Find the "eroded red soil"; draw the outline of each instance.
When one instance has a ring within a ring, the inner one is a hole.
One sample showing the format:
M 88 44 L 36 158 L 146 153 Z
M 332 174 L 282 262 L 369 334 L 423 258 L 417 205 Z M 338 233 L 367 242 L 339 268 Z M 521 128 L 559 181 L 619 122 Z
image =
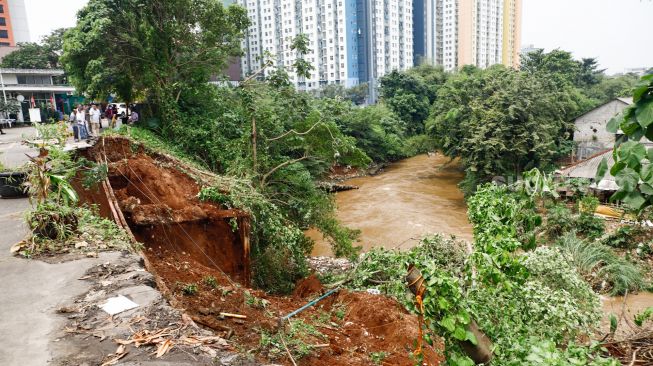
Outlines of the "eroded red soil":
M 260 344 L 262 334 L 277 334 L 280 328 L 279 318 L 300 307 L 325 291 L 316 277 L 309 277 L 298 285 L 293 296 L 272 296 L 260 291 L 246 288 L 239 284 L 245 269 L 242 238 L 229 221 L 235 216 L 242 217 L 242 213 L 227 210 L 215 204 L 201 202 L 196 198 L 200 188 L 194 179 L 182 172 L 180 163 L 163 156 L 149 155 L 125 138 L 108 138 L 96 146 L 91 153 L 110 162 L 109 177 L 117 200 L 134 235 L 145 247 L 144 253 L 153 267 L 153 272 L 170 291 L 171 302 L 184 309 L 198 322 L 215 330 L 243 351 L 270 358 L 275 362 L 290 365 L 290 359 L 285 353 L 272 355 Z M 312 325 L 324 335 L 305 339 L 306 343 L 312 346 L 313 353 L 296 361 L 301 365 L 373 365 L 371 354 L 385 353 L 379 362 L 384 365 L 416 365 L 412 353 L 418 334 L 418 322 L 416 317 L 407 313 L 396 301 L 379 295 L 342 290 L 294 317 L 290 321 L 302 320 Z M 442 358 L 433 347 L 426 347 L 425 358 L 428 365 L 437 365 Z M 244 319 L 221 315 L 221 313 L 243 315 Z

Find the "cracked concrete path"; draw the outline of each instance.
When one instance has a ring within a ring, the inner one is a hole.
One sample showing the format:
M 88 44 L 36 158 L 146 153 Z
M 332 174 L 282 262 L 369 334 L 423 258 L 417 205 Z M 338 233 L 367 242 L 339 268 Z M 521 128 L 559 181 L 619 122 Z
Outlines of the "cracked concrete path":
M 21 240 L 27 234 L 28 230 L 23 217 L 29 206 L 28 199 L 0 199 L 0 365 L 46 365 L 53 357 L 53 343 L 64 324 L 65 318 L 55 313 L 58 307 L 87 291 L 91 283 L 77 280 L 92 266 L 107 261 L 112 254 L 102 255 L 98 258 L 77 260 L 58 264 L 50 264 L 37 260 L 30 260 L 12 256 L 10 252 L 11 246 Z
M 88 290 L 92 286 L 90 282 L 77 280 L 92 266 L 115 259 L 120 253 L 101 253 L 99 258 L 84 259 L 54 264 L 12 256 L 10 248 L 25 237 L 29 230 L 24 219 L 25 212 L 31 207 L 27 198 L 9 199 L 0 199 L 0 365 L 48 365 L 53 357 L 76 351 L 58 343 L 57 339 L 60 335 L 66 319 L 55 312 L 58 307 L 71 301 Z M 34 155 L 36 150 L 20 143 L 26 137 L 34 135 L 36 130 L 32 127 L 4 129 L 7 134 L 0 136 L 0 160 L 8 167 L 18 167 L 28 161 L 26 154 Z

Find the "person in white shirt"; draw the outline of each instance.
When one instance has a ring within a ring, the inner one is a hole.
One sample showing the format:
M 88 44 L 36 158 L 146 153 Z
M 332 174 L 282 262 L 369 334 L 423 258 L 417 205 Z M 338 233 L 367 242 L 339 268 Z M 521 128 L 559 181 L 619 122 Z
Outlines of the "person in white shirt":
M 98 107 L 94 104 L 91 108 L 90 113 L 91 136 L 98 137 L 100 134 L 100 121 L 101 113 Z
M 79 131 L 79 139 L 84 140 L 88 139 L 89 138 L 85 120 L 86 116 L 85 106 L 84 108 L 81 104 L 78 108 L 76 115 L 76 121 Z
M 76 123 L 76 113 L 77 111 L 74 107 L 71 112 L 69 117 L 69 121 L 73 130 L 74 141 L 76 142 L 79 141 L 79 129 Z

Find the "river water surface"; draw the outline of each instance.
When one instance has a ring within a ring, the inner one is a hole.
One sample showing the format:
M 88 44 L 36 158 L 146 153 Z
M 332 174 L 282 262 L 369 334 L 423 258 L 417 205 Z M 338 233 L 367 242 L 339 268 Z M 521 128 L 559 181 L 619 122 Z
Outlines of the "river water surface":
M 472 229 L 468 220 L 463 195 L 457 185 L 463 179 L 463 173 L 455 163 L 448 163 L 450 159 L 438 154 L 433 156 L 421 155 L 394 163 L 377 175 L 350 179 L 343 184 L 359 186 L 359 189 L 336 193 L 337 215 L 342 224 L 361 231 L 359 244 L 366 250 L 376 246 L 390 248 L 398 247 L 407 248 L 415 245 L 422 236 L 433 233 L 440 233 L 471 241 L 472 237 Z M 316 241 L 312 256 L 331 255 L 331 247 L 316 230 L 311 230 L 306 234 Z

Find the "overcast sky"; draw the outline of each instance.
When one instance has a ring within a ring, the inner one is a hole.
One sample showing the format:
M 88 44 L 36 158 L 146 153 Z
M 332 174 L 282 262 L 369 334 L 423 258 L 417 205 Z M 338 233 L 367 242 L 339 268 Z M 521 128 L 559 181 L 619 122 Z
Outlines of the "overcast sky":
M 597 57 L 603 68 L 607 68 L 609 73 L 623 72 L 624 68 L 637 67 L 653 67 L 653 36 L 650 31 L 650 24 L 653 19 L 653 1 L 649 0 L 523 0 L 523 26 L 522 43 L 549 50 L 559 48 L 573 52 L 576 58 L 587 57 Z M 55 28 L 74 26 L 75 14 L 89 0 L 26 0 L 31 36 L 35 42 Z
M 587 57 L 596 57 L 603 68 L 607 68 L 609 73 L 622 72 L 624 68 L 637 67 L 653 67 L 653 36 L 650 30 L 650 25 L 653 20 L 653 1 L 647 0 L 523 0 L 523 24 L 522 43 L 549 50 L 559 48 L 573 52 L 576 58 Z

